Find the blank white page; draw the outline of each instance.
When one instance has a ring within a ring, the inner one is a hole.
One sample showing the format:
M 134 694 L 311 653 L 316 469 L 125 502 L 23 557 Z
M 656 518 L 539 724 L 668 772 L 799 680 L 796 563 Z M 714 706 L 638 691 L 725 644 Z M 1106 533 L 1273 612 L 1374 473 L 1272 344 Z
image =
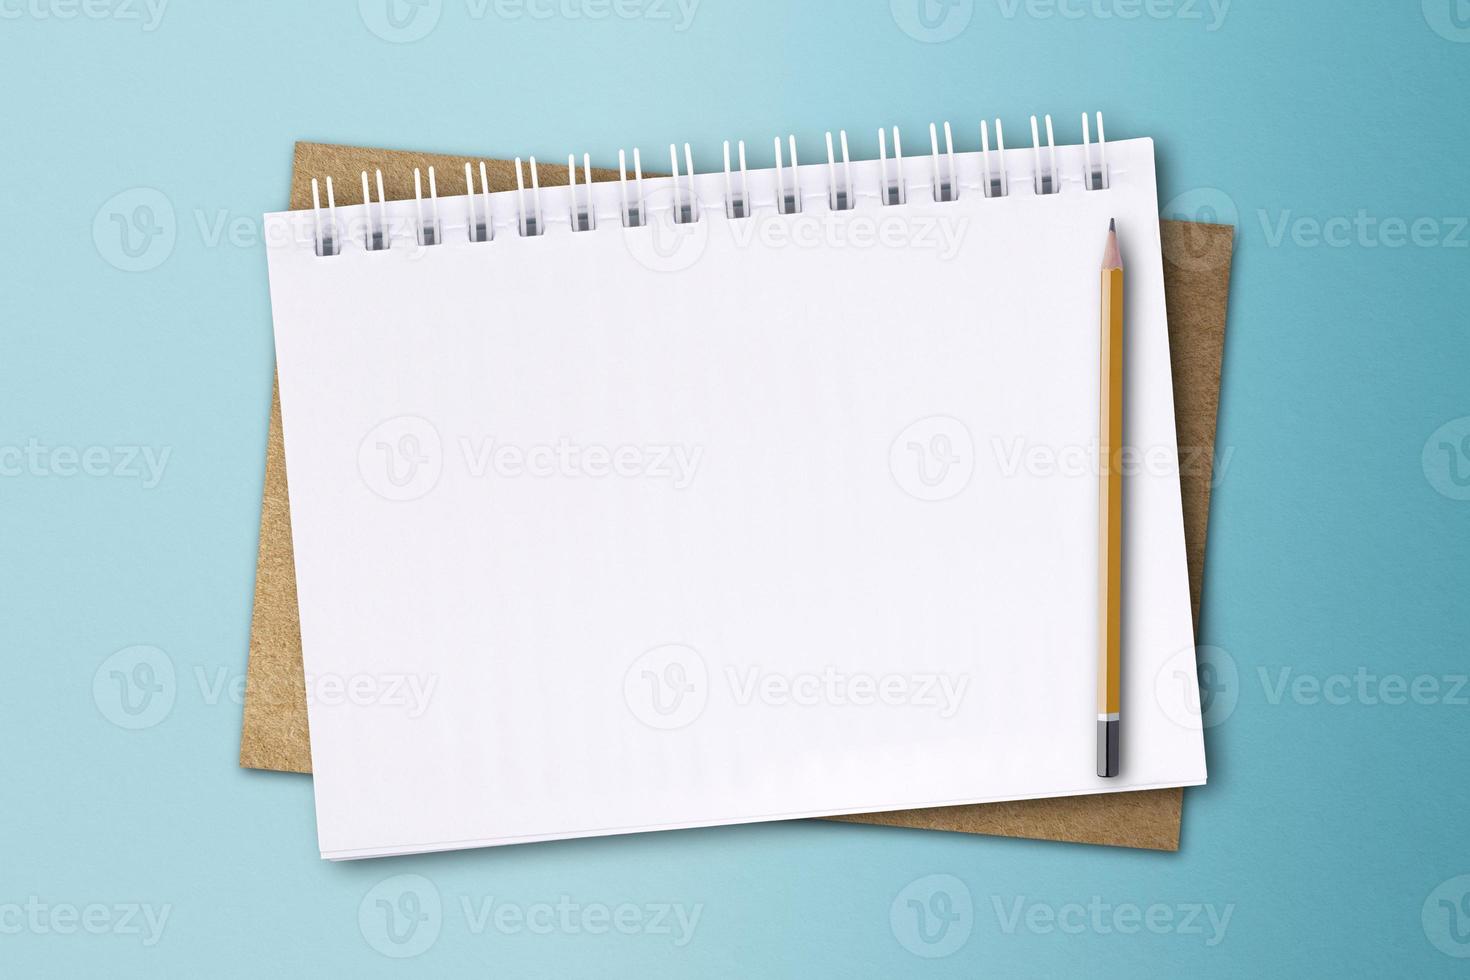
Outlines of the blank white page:
M 800 168 L 801 214 L 778 215 L 775 171 L 749 172 L 753 217 L 726 218 L 724 174 L 697 176 L 698 222 L 673 225 L 671 179 L 644 180 L 650 227 L 623 228 L 618 183 L 592 187 L 597 228 L 573 232 L 567 187 L 540 191 L 542 236 L 518 235 L 519 207 L 537 213 L 532 194 L 493 194 L 494 240 L 468 241 L 466 196 L 438 199 L 441 245 L 415 246 L 416 204 L 389 203 L 390 249 L 366 251 L 363 207 L 337 209 L 341 255 L 316 256 L 311 211 L 266 216 L 321 854 L 343 858 L 831 814 L 1198 784 L 1205 779 L 1186 571 L 1151 140 L 1110 143 L 1111 188 L 1083 190 L 1081 148 L 1060 147 L 1061 193 L 1034 195 L 1031 150 L 1008 153 L 1009 196 L 984 197 L 979 154 L 958 154 L 959 200 L 934 202 L 928 156 L 905 160 L 906 205 L 881 205 L 878 162 L 853 163 L 856 209 L 831 211 L 826 164 Z M 1095 776 L 1099 266 L 1108 219 L 1117 218 L 1127 266 L 1126 442 L 1138 452 L 1126 475 L 1122 777 Z

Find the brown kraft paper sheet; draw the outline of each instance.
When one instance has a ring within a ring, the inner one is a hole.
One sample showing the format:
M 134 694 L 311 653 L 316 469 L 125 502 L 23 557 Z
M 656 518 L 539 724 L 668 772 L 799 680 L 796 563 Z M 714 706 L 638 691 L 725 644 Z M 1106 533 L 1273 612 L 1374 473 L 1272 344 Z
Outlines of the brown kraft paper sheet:
M 1162 221 L 1166 299 L 1171 346 L 1188 571 L 1196 624 L 1199 613 L 1234 229 L 1228 226 Z M 242 767 L 293 772 L 312 771 L 279 394 L 273 390 L 268 436 L 256 580 L 240 756 Z M 832 819 L 880 825 L 1165 850 L 1179 848 L 1183 790 L 1169 789 L 864 814 Z M 382 170 L 386 199 L 395 200 L 413 197 L 413 169 L 434 166 L 446 188 L 457 188 L 466 161 L 477 165 L 482 159 L 301 142 L 295 146 L 290 209 L 311 207 L 311 178 L 333 177 L 338 204 L 361 204 L 360 172 Z M 515 188 L 515 175 L 512 161 L 484 159 L 492 192 Z M 561 167 L 549 167 L 540 175 L 545 185 L 565 184 L 567 175 Z M 593 170 L 593 180 L 617 179 L 617 171 Z

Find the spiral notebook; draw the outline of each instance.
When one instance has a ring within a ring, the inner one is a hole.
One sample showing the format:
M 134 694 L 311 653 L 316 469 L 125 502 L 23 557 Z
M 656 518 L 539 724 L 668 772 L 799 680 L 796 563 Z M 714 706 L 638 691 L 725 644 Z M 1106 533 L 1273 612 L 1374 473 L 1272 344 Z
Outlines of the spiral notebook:
M 338 858 L 817 815 L 1198 784 L 1205 770 L 1192 685 L 1158 681 L 1193 668 L 1151 143 L 1050 147 L 900 157 L 896 137 L 881 159 L 796 166 L 793 143 L 778 167 L 695 175 L 686 149 L 677 177 L 540 189 L 530 168 L 522 192 L 440 196 L 427 185 L 421 200 L 268 215 L 269 254 L 292 509 L 321 851 Z M 1129 441 L 1142 462 L 1128 478 L 1125 776 L 1105 782 L 1091 773 L 1095 477 L 1086 460 L 1097 421 L 1095 291 L 1098 231 L 1113 216 L 1129 239 Z M 392 690 L 429 692 L 407 711 Z

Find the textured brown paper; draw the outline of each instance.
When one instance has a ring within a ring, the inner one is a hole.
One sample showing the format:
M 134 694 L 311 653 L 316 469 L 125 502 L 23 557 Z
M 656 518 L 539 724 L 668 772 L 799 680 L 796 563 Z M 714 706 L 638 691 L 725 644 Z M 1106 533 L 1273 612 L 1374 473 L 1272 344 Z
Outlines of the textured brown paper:
M 1165 283 L 1173 368 L 1188 565 L 1195 616 L 1198 620 L 1233 238 L 1232 227 L 1163 221 Z M 310 773 L 311 763 L 279 393 L 273 392 L 268 440 L 255 597 L 239 764 L 250 768 Z M 1178 850 L 1183 790 L 1172 789 L 903 811 L 833 818 L 852 822 L 1167 850 Z M 412 168 L 434 166 L 446 194 L 458 192 L 467 158 L 299 142 L 295 151 L 290 208 L 311 207 L 310 179 L 333 176 L 338 204 L 360 204 L 360 172 L 382 169 L 386 199 L 413 197 Z M 485 159 L 491 190 L 514 189 L 516 176 L 511 161 Z M 549 166 L 541 174 L 544 185 L 566 184 L 565 169 Z M 616 179 L 616 171 L 593 170 L 593 180 Z

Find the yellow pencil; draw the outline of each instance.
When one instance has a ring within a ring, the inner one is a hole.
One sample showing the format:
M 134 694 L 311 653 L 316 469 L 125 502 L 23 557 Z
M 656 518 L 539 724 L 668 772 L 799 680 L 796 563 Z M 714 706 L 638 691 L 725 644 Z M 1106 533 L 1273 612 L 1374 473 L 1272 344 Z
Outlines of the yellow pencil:
M 1110 222 L 1101 273 L 1100 362 L 1099 525 L 1099 608 L 1097 705 L 1097 775 L 1111 778 L 1119 773 L 1121 641 L 1122 474 L 1120 457 L 1123 438 L 1123 271 L 1114 220 Z

